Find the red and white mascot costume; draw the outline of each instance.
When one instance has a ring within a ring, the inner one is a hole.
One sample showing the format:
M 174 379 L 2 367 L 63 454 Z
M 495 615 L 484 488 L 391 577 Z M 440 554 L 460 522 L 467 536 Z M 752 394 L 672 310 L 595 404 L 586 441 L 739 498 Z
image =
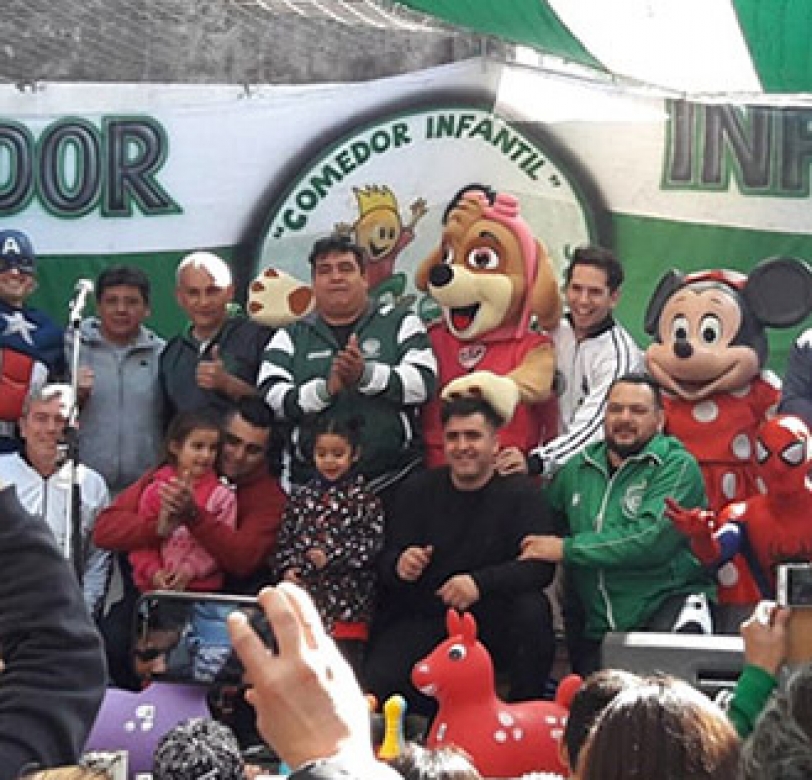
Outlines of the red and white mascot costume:
M 665 389 L 666 431 L 679 439 L 696 458 L 702 470 L 711 511 L 718 512 L 729 503 L 757 494 L 755 450 L 756 433 L 761 423 L 773 416 L 780 396 L 780 382 L 769 372 L 763 371 L 768 352 L 765 328 L 794 326 L 812 310 L 812 270 L 802 261 L 790 258 L 774 258 L 760 262 L 748 276 L 735 271 L 712 270 L 686 274 L 673 270 L 664 276 L 650 300 L 645 320 L 646 331 L 657 339 L 646 351 L 647 370 Z M 720 600 L 744 604 L 758 599 L 758 592 L 742 561 L 719 569 Z
M 429 293 L 442 309 L 442 321 L 428 328 L 437 363 L 442 398 L 476 394 L 488 401 L 508 424 L 499 431 L 501 446 L 515 446 L 525 453 L 557 434 L 557 407 L 552 391 L 555 368 L 554 347 L 549 335 L 531 329 L 531 318 L 539 329 L 556 327 L 563 307 L 553 268 L 543 245 L 535 239 L 529 226 L 519 214 L 519 203 L 512 195 L 497 193 L 492 204 L 482 192 L 464 192 L 448 212 L 439 246 L 420 264 L 415 277 L 416 288 Z M 444 462 L 439 398 L 426 405 L 423 415 L 427 465 L 435 466 Z
M 789 415 L 780 415 L 762 424 L 755 444 L 757 495 L 727 505 L 719 513 L 698 509 L 684 509 L 671 502 L 666 512 L 678 528 L 690 538 L 693 552 L 704 564 L 718 566 L 731 562 L 737 553 L 742 553 L 757 584 L 760 598 L 775 599 L 775 577 L 777 566 L 783 563 L 812 561 L 812 436 L 802 419 Z

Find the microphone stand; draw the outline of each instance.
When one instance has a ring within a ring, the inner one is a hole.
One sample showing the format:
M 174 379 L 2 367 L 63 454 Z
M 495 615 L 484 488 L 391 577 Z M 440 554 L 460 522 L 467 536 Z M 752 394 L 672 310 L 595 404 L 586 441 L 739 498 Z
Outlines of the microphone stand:
M 67 416 L 67 422 L 64 433 L 64 456 L 63 467 L 67 472 L 70 491 L 70 497 L 65 506 L 65 529 L 64 554 L 71 563 L 80 584 L 83 580 L 85 556 L 82 522 L 81 501 L 81 487 L 78 481 L 78 462 L 77 458 L 78 442 L 78 372 L 79 368 L 81 308 L 72 301 L 70 305 L 70 311 L 68 327 L 71 332 L 70 380 L 71 392 L 71 406 Z

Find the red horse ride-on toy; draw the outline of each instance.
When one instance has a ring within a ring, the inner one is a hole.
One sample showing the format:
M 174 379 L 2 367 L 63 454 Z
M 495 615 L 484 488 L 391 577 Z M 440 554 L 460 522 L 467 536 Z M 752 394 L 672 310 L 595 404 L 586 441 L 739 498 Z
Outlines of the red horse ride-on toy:
M 567 676 L 559 685 L 555 701 L 504 702 L 496 695 L 493 664 L 487 649 L 477 640 L 477 625 L 471 613 L 460 614 L 451 608 L 447 614 L 448 637 L 412 669 L 412 682 L 422 693 L 437 699 L 439 707 L 427 740 L 429 747 L 455 745 L 465 751 L 483 776 L 493 778 L 516 777 L 528 772 L 539 771 L 563 773 L 565 769 L 559 759 L 558 744 L 573 696 L 580 686 L 581 678 L 576 675 Z

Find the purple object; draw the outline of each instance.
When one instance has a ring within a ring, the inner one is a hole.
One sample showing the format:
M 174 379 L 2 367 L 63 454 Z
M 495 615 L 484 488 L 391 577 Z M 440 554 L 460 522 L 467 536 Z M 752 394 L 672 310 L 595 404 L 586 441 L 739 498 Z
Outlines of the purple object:
M 180 722 L 192 717 L 212 717 L 206 702 L 207 687 L 201 686 L 189 686 L 154 682 L 142 691 L 133 692 L 115 688 L 108 688 L 85 747 L 85 752 L 123 750 L 128 751 L 128 776 L 132 779 L 139 773 L 151 772 L 154 751 L 162 737 Z

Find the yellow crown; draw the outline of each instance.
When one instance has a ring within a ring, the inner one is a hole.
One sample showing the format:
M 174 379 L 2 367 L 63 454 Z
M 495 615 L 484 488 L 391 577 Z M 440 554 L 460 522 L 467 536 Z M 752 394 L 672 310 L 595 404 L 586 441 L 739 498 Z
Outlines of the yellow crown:
M 366 214 L 374 210 L 384 208 L 398 212 L 398 204 L 395 195 L 388 186 L 382 186 L 372 185 L 364 188 L 360 188 L 354 187 L 353 190 L 357 200 L 359 212 L 359 216 L 363 217 Z

